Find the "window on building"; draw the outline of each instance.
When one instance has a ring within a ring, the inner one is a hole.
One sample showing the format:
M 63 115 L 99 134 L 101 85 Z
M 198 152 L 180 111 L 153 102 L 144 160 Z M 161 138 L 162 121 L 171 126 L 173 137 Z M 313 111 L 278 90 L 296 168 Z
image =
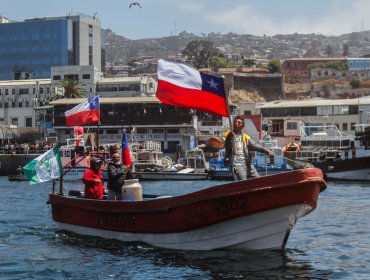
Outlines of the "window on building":
M 296 130 L 298 127 L 298 123 L 296 122 L 287 122 L 287 130 Z
M 251 115 L 251 110 L 244 110 L 244 115 Z
M 93 47 L 91 46 L 89 46 L 89 65 L 93 65 Z
M 146 128 L 138 128 L 137 131 L 138 134 L 146 134 L 148 132 Z
M 54 75 L 53 78 L 53 80 L 61 80 L 61 75 Z
M 343 105 L 339 106 L 334 106 L 334 114 L 337 115 L 348 115 L 349 113 L 349 106 L 347 105 Z
M 164 129 L 157 129 L 153 128 L 152 131 L 152 133 L 159 134 L 164 133 Z
M 107 129 L 107 134 L 119 134 L 119 130 L 117 129 Z
M 23 107 L 22 106 L 22 102 L 19 102 L 18 105 L 19 108 Z
M 20 95 L 25 94 L 29 94 L 29 89 L 27 88 L 20 88 L 18 92 L 19 94 Z
M 179 133 L 179 129 L 173 128 L 169 128 L 168 130 L 167 128 L 167 133 L 179 134 L 177 133 Z
M 32 119 L 30 116 L 28 119 L 28 116 L 25 120 L 25 126 L 28 127 L 32 127 Z
M 82 79 L 90 79 L 90 74 L 83 74 L 82 77 Z
M 356 123 L 352 122 L 351 125 L 351 130 L 354 131 L 355 129 L 355 127 Z
M 18 126 L 18 118 L 11 118 L 11 124 L 17 126 Z
M 39 90 L 39 91 L 42 95 L 44 92 L 44 88 L 40 87 Z
M 5 89 L 5 95 L 8 95 L 9 90 L 7 89 Z
M 317 115 L 323 116 L 332 115 L 332 106 L 321 106 L 317 107 Z
M 71 79 L 77 81 L 79 79 L 78 75 L 64 75 L 64 79 Z
M 16 93 L 14 87 L 12 90 L 12 95 L 16 95 L 14 94 Z
M 180 144 L 179 141 L 168 141 L 168 152 L 178 152 Z
M 343 131 L 347 131 L 348 129 L 348 124 L 346 123 L 342 123 L 342 129 Z

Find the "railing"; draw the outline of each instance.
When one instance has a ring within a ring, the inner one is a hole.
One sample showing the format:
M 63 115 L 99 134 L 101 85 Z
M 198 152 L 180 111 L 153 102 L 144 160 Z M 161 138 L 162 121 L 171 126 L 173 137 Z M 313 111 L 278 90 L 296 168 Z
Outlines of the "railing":
M 12 148 L 0 147 L 0 154 L 42 154 L 49 150 L 52 147 L 36 148 L 20 148 L 22 147 L 16 148 Z

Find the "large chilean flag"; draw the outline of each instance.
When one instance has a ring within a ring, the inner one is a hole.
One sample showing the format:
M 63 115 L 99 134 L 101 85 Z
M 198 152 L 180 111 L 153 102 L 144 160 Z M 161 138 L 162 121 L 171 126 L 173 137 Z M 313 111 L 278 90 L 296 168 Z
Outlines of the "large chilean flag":
M 196 109 L 227 117 L 228 115 L 223 79 L 218 77 L 199 72 L 196 70 L 184 64 L 171 62 L 160 59 L 158 62 L 158 66 L 157 70 L 158 74 L 158 84 L 156 96 L 163 103 L 175 106 Z
M 84 102 L 76 106 L 70 110 L 65 112 L 66 120 L 66 126 L 74 126 L 90 124 L 97 123 L 100 121 L 100 109 L 99 96 L 94 96 L 89 98 Z

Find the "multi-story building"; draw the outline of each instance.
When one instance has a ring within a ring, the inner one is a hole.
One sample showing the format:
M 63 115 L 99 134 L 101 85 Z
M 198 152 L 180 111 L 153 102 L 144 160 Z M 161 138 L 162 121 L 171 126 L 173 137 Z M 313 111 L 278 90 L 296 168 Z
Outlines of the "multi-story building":
M 366 80 L 370 79 L 370 58 L 347 58 L 346 64 L 347 64 L 348 71 L 354 76 L 356 76 L 361 79 Z
M 352 134 L 355 134 L 355 126 L 358 124 L 366 124 L 370 123 L 370 97 L 362 97 L 364 98 L 350 99 L 311 99 L 298 101 L 288 100 L 275 101 L 266 103 L 256 106 L 262 114 L 264 123 L 270 127 L 270 132 L 271 136 L 282 136 L 285 120 L 299 120 L 303 122 L 318 125 L 336 125 L 340 131 Z
M 233 76 L 234 78 L 233 85 L 235 90 L 245 89 L 248 90 L 256 90 L 260 92 L 264 93 L 264 95 L 269 96 L 273 99 L 279 99 L 282 95 L 282 87 L 283 89 L 282 80 L 282 75 L 279 73 L 269 74 L 271 73 L 240 73 L 236 72 Z
M 62 86 L 62 81 L 66 79 L 71 79 L 79 81 L 80 87 L 84 88 L 87 96 L 91 96 L 96 95 L 96 86 L 97 82 L 103 79 L 103 73 L 99 70 L 93 65 L 83 65 L 79 66 L 71 65 L 66 66 L 59 66 L 51 68 L 51 83 L 52 89 L 56 92 L 57 90 L 61 90 Z
M 24 80 L 0 81 L 0 124 L 11 125 L 18 127 L 30 128 L 45 127 L 51 127 L 51 120 L 46 114 L 41 117 L 39 108 L 44 107 L 48 102 L 51 90 L 51 86 L 50 79 L 42 79 L 38 80 Z
M 300 83 L 309 82 L 311 78 L 311 73 L 309 65 L 320 63 L 325 63 L 334 61 L 337 62 L 345 62 L 347 58 L 343 57 L 321 57 L 317 58 L 296 58 L 288 59 L 283 62 L 281 70 L 283 75 L 284 82 L 291 83 Z
M 0 21 L 0 80 L 44 79 L 51 77 L 51 66 L 80 65 L 94 65 L 98 70 L 102 70 L 102 65 L 106 64 L 102 60 L 102 44 L 101 27 L 100 20 L 94 17 L 83 15 L 72 16 L 48 18 L 37 18 L 26 20 L 22 22 L 6 21 L 4 20 Z

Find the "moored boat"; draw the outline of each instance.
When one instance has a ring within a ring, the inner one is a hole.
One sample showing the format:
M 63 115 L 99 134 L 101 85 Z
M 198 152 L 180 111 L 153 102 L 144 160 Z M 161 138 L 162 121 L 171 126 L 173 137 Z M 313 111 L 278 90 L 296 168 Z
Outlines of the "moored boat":
M 278 147 L 277 146 L 276 142 L 272 143 L 271 141 L 262 141 L 262 145 L 272 150 L 274 154 L 273 158 L 268 157 L 262 153 L 256 152 L 253 158 L 252 163 L 260 176 L 265 176 L 285 172 L 292 171 L 293 169 L 288 163 L 287 159 L 283 157 L 282 152 L 282 148 Z M 224 165 L 224 157 L 225 149 L 219 150 L 217 159 L 211 159 L 209 162 L 209 176 L 211 179 L 226 180 L 233 180 L 233 175 L 230 168 Z
M 27 179 L 25 175 L 23 174 L 17 174 L 13 175 L 9 175 L 7 176 L 9 181 L 27 181 Z
M 205 162 L 204 155 L 202 150 L 197 150 L 193 152 L 187 151 L 185 153 L 187 157 L 180 159 L 181 163 L 177 164 L 174 164 L 171 158 L 164 156 L 161 150 L 161 142 L 147 141 L 141 144 L 131 145 L 130 150 L 131 151 L 133 160 L 132 173 L 135 178 L 142 180 L 204 180 L 208 178 L 208 174 L 205 170 Z
M 337 180 L 366 181 L 370 181 L 370 153 L 369 138 L 370 132 L 369 126 L 358 125 L 358 129 L 363 131 L 357 133 L 357 136 L 342 132 L 333 124 L 328 126 L 306 126 L 302 128 L 301 141 L 301 150 L 298 152 L 293 152 L 293 157 L 300 161 L 307 162 L 318 168 L 322 169 L 327 179 Z
M 180 196 L 136 201 L 120 201 L 92 200 L 55 193 L 50 194 L 49 199 L 51 206 L 53 219 L 61 229 L 74 232 L 79 234 L 126 241 L 140 241 L 159 247 L 188 250 L 209 250 L 222 248 L 253 249 L 283 248 L 288 240 L 290 231 L 299 219 L 316 209 L 319 193 L 327 187 L 320 169 L 303 169 L 274 175 L 220 185 Z

